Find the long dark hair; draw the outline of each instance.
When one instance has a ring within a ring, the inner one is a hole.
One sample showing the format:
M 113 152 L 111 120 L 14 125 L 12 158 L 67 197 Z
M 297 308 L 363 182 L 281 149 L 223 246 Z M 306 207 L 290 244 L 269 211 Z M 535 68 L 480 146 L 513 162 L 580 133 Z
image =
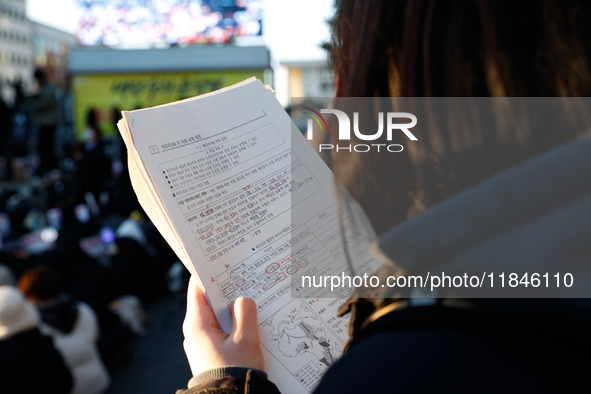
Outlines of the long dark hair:
M 591 96 L 591 2 L 564 0 L 515 1 L 505 0 L 336 0 L 337 11 L 332 23 L 332 38 L 331 50 L 337 84 L 336 97 L 574 97 Z M 535 126 L 529 124 L 529 132 L 507 136 L 494 131 L 476 138 L 468 134 L 458 137 L 441 130 L 418 148 L 416 154 L 336 154 L 331 158 L 334 173 L 366 211 L 375 230 L 379 234 L 432 205 L 510 166 L 579 135 L 583 131 L 574 127 L 562 127 L 550 135 L 536 136 Z M 336 132 L 329 136 L 333 145 L 338 143 Z

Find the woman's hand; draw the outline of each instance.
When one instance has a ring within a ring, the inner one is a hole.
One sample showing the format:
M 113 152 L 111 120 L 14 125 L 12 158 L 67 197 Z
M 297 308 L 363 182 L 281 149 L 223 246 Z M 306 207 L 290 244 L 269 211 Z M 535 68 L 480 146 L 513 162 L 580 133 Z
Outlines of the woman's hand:
M 226 366 L 239 366 L 264 370 L 264 362 L 262 350 L 259 340 L 256 305 L 254 300 L 242 297 L 235 300 L 229 307 L 233 322 L 231 333 L 227 334 L 220 330 L 213 313 L 196 281 L 191 277 L 188 288 L 187 301 L 187 313 L 183 324 L 184 342 L 184 347 L 192 372 L 194 376 L 211 369 Z

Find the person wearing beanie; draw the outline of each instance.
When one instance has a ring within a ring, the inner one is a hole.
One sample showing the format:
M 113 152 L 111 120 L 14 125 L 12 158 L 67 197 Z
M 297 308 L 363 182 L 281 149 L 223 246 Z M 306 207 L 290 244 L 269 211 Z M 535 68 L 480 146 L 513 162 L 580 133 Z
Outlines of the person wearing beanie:
M 54 346 L 51 338 L 41 334 L 37 326 L 39 322 L 39 317 L 35 307 L 28 302 L 17 288 L 9 285 L 0 285 L 0 393 L 6 394 L 27 393 L 66 394 L 70 392 L 73 384 L 72 377 L 61 356 Z
M 100 331 L 96 315 L 90 306 L 82 302 L 77 302 L 71 299 L 66 293 L 62 293 L 59 278 L 49 267 L 39 266 L 23 273 L 18 282 L 18 286 L 25 295 L 29 301 L 33 302 L 39 309 L 41 319 L 40 330 L 51 337 L 56 347 L 61 354 L 70 370 L 73 378 L 73 386 L 70 394 L 95 394 L 104 393 L 110 384 L 110 376 L 103 363 L 96 346 Z

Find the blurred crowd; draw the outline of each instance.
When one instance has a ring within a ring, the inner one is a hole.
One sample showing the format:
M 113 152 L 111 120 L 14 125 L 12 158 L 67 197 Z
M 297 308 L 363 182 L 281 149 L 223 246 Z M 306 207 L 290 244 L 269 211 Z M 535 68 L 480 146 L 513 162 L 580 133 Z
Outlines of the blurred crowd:
M 236 36 L 246 36 L 259 35 L 261 31 L 261 0 L 122 0 L 117 2 L 100 0 L 87 0 L 79 2 L 80 24 L 76 34 L 78 41 L 83 45 L 131 46 L 149 43 L 174 44 L 184 44 L 212 42 L 217 43 L 230 42 Z
M 145 332 L 145 307 L 169 293 L 183 290 L 187 280 L 186 272 L 162 237 L 143 212 L 131 187 L 126 162 L 126 150 L 119 136 L 107 140 L 102 135 L 96 110 L 89 110 L 81 140 L 74 138 L 71 94 L 52 85 L 41 70 L 35 72 L 38 94 L 26 97 L 17 85 L 17 100 L 10 106 L 0 101 L 0 305 L 0 392 L 5 394 L 27 392 L 99 394 L 108 388 L 112 371 L 133 361 L 134 339 Z M 113 110 L 117 121 L 121 111 Z

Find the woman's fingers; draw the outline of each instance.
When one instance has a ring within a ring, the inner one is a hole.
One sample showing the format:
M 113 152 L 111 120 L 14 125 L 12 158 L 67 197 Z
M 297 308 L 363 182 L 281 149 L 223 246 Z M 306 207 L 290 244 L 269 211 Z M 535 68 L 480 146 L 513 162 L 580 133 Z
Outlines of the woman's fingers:
M 198 284 L 197 280 L 191 277 L 188 288 L 187 299 L 187 312 L 183 328 L 186 337 L 188 330 L 192 332 L 195 330 L 203 330 L 208 332 L 219 331 L 218 325 L 212 310 L 208 304 L 206 299 Z
M 234 301 L 230 307 L 230 312 L 233 320 L 232 335 L 236 337 L 236 339 L 246 339 L 258 342 L 257 310 L 255 301 L 249 298 L 240 297 Z
M 259 338 L 259 334 L 257 322 L 257 309 L 255 301 L 251 299 L 242 297 L 235 300 L 230 309 L 233 321 L 232 332 L 228 338 L 232 340 L 233 345 L 238 351 L 237 353 L 243 355 L 233 361 L 238 365 L 264 370 L 265 366 L 263 353 Z
M 184 346 L 193 374 L 196 375 L 209 369 L 233 365 L 264 370 L 264 358 L 259 340 L 257 321 L 257 310 L 255 302 L 251 299 L 240 298 L 230 305 L 230 311 L 233 321 L 232 334 L 225 334 L 219 328 L 214 315 L 195 279 L 191 278 L 187 295 L 187 313 L 183 326 L 183 332 L 185 336 Z

